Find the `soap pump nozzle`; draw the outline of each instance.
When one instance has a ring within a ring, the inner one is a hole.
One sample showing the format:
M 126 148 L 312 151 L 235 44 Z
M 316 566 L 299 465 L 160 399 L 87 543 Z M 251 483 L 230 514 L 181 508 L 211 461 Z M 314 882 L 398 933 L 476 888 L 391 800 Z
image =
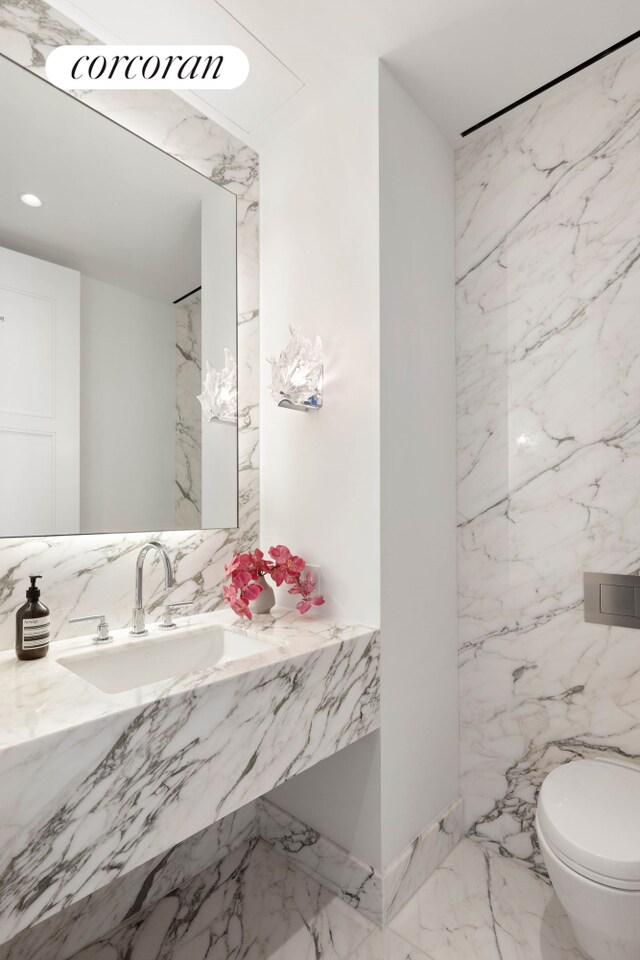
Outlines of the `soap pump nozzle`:
M 30 576 L 31 586 L 27 589 L 26 594 L 27 599 L 34 601 L 36 601 L 40 598 L 41 592 L 37 585 L 37 580 L 42 579 L 42 575 Z

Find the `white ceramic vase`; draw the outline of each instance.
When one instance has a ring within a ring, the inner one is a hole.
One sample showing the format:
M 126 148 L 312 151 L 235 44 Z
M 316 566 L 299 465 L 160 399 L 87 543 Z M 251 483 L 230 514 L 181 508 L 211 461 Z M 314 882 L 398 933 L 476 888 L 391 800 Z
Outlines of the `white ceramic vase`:
M 265 614 L 271 611 L 275 603 L 275 595 L 272 587 L 266 580 L 264 576 L 260 576 L 257 581 L 263 588 L 259 596 L 254 600 L 249 602 L 249 607 L 253 615 Z

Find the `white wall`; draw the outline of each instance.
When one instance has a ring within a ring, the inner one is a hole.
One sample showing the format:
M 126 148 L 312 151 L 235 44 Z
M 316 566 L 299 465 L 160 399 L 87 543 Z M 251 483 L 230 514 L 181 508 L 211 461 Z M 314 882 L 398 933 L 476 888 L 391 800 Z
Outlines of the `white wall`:
M 458 795 L 458 759 L 455 465 L 454 222 L 453 154 L 443 138 L 384 67 L 375 70 L 345 84 L 336 95 L 262 154 L 262 334 L 265 356 L 275 354 L 286 343 L 288 323 L 300 324 L 307 335 L 321 334 L 327 357 L 325 406 L 318 415 L 278 410 L 268 393 L 268 371 L 262 393 L 261 538 L 263 546 L 284 541 L 321 567 L 328 613 L 376 625 L 382 620 L 382 729 L 273 792 L 272 799 L 370 864 L 384 867 Z
M 261 159 L 261 356 L 277 356 L 289 338 L 288 325 L 300 326 L 304 335 L 322 337 L 326 359 L 325 406 L 319 414 L 295 412 L 278 408 L 270 396 L 270 367 L 262 361 L 261 425 L 262 437 L 261 479 L 262 541 L 266 546 L 282 541 L 322 568 L 323 584 L 328 600 L 325 613 L 375 625 L 379 622 L 379 341 L 377 98 L 374 64 L 369 72 L 345 83 L 334 97 L 263 152 Z
M 379 375 L 378 165 L 377 70 L 374 63 L 366 73 L 348 81 L 318 109 L 263 151 L 261 158 L 261 350 L 262 358 L 277 355 L 287 342 L 289 324 L 299 325 L 306 336 L 321 335 L 326 357 L 325 405 L 320 413 L 300 413 L 277 408 L 269 393 L 270 369 L 263 360 L 261 406 L 261 542 L 264 548 L 281 541 L 321 567 L 327 614 L 374 625 L 379 624 L 380 536 L 379 472 Z M 273 800 L 372 864 L 379 861 L 379 756 L 377 733 L 274 792 Z
M 175 528 L 175 360 L 176 318 L 174 305 L 160 303 L 123 289 L 83 276 L 81 282 L 81 528 L 82 532 L 132 530 L 152 531 Z
M 454 250 L 454 163 L 452 149 L 384 65 L 380 67 L 380 86 L 381 458 L 382 574 L 381 581 L 382 673 L 382 860 L 386 865 L 458 795 L 457 603 L 456 586 L 456 481 Z

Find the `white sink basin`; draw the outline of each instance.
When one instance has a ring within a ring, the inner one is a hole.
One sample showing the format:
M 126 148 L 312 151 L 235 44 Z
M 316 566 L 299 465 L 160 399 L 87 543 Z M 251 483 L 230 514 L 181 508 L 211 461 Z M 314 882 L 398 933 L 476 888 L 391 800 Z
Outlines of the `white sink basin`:
M 273 648 L 273 644 L 222 628 L 213 626 L 206 629 L 182 628 L 166 635 L 157 634 L 141 638 L 129 638 L 123 643 L 110 647 L 97 647 L 91 651 L 63 656 L 58 659 L 58 663 L 105 693 L 119 693 L 165 680 L 179 677 Z

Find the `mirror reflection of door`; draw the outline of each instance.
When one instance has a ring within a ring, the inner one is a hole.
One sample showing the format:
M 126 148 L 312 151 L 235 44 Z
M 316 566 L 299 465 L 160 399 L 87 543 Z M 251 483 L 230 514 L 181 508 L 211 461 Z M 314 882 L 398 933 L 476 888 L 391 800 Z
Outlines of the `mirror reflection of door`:
M 80 278 L 79 272 L 0 247 L 0 529 L 3 535 L 16 536 L 63 533 L 79 528 L 79 354 Z

